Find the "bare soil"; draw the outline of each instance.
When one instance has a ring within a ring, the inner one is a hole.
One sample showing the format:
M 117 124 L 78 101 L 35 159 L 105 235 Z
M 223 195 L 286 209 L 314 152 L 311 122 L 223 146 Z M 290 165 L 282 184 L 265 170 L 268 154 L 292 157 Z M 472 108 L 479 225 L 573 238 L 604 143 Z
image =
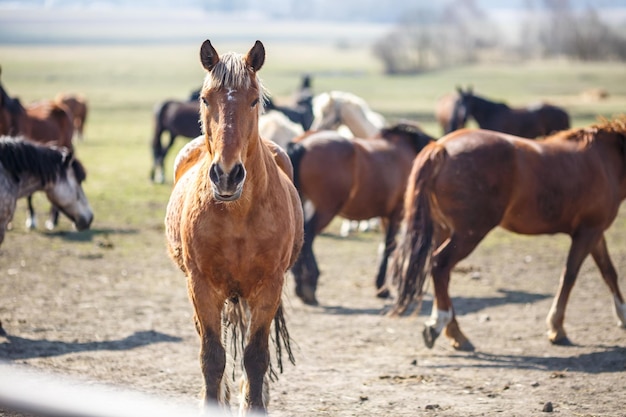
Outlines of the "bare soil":
M 371 233 L 340 239 L 332 230 L 316 240 L 316 252 L 322 272 L 318 294 L 321 306 L 304 306 L 294 294 L 291 276 L 284 291 L 288 325 L 295 344 L 296 366 L 288 364 L 277 382 L 271 384 L 270 416 L 539 416 L 549 402 L 554 413 L 567 416 L 626 416 L 626 331 L 616 326 L 612 298 L 590 259 L 585 262 L 567 308 L 566 327 L 572 346 L 553 346 L 547 341 L 545 318 L 556 290 L 569 242 L 564 236 L 523 237 L 496 230 L 453 274 L 451 289 L 460 326 L 476 347 L 476 352 L 455 352 L 442 335 L 430 351 L 421 340 L 422 324 L 432 305 L 428 296 L 419 315 L 391 319 L 383 314 L 392 302 L 374 297 L 373 279 L 376 269 L 379 234 Z M 69 230 L 56 233 L 9 231 L 0 252 L 0 319 L 7 335 L 0 337 L 0 360 L 124 387 L 170 399 L 197 401 L 202 385 L 198 356 L 199 342 L 194 328 L 185 280 L 166 255 L 163 231 L 158 227 L 142 231 L 95 226 L 92 236 L 84 242 Z M 626 227 L 618 224 L 609 236 L 609 247 L 619 273 L 626 274 Z M 14 416 L 18 414 L 0 410 L 0 416 Z

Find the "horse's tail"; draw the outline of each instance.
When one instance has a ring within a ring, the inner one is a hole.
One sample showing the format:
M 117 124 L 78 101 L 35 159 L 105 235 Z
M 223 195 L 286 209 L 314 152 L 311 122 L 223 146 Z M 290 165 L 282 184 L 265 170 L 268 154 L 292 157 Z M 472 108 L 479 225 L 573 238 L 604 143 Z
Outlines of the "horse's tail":
M 273 341 L 276 351 L 276 359 L 279 373 L 283 373 L 283 361 L 282 357 L 283 353 L 283 347 L 289 361 L 295 366 L 295 358 L 292 351 L 291 344 L 291 339 L 286 324 L 282 302 L 281 302 L 275 315 L 274 320 L 274 332 Z M 270 364 L 270 378 L 275 379 L 278 377 Z
M 422 296 L 424 286 L 429 270 L 434 228 L 431 213 L 429 190 L 436 175 L 445 152 L 444 148 L 432 142 L 420 153 L 415 161 L 409 179 L 405 195 L 403 228 L 392 260 L 390 275 L 392 282 L 397 284 L 398 291 L 396 303 L 389 314 L 398 315 L 404 313 L 414 299 Z
M 306 152 L 306 148 L 302 144 L 295 142 L 289 142 L 287 145 L 287 153 L 291 162 L 293 169 L 294 176 L 293 177 L 293 183 L 296 188 L 300 193 L 300 169 L 301 161 Z
M 246 301 L 236 298 L 228 300 L 225 306 L 223 314 L 223 340 L 230 341 L 231 346 L 230 348 L 233 359 L 232 379 L 235 379 L 236 364 L 239 357 L 243 358 L 240 352 L 244 352 L 247 335 L 246 335 L 250 313 Z M 281 302 L 273 319 L 274 331 L 270 336 L 276 350 L 275 355 L 276 364 L 279 373 L 283 373 L 283 349 L 286 354 L 289 361 L 295 365 L 295 358 L 292 351 L 291 344 L 291 338 L 287 329 L 282 302 Z M 273 381 L 277 379 L 278 375 L 271 360 L 269 370 L 269 378 Z

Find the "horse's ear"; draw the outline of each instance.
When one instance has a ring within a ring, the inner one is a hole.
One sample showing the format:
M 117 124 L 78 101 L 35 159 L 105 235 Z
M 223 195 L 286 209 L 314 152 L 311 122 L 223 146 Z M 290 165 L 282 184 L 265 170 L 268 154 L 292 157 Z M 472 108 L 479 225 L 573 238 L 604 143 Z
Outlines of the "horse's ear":
M 258 39 L 254 45 L 246 55 L 245 60 L 246 64 L 251 67 L 254 72 L 256 72 L 260 70 L 264 63 L 265 57 L 265 50 L 263 45 Z
M 202 45 L 200 51 L 200 59 L 203 66 L 206 70 L 210 72 L 215 66 L 219 61 L 219 56 L 217 52 L 214 48 L 209 40 L 205 40 Z
M 462 96 L 464 94 L 463 90 L 461 86 L 457 85 L 456 88 L 457 93 Z

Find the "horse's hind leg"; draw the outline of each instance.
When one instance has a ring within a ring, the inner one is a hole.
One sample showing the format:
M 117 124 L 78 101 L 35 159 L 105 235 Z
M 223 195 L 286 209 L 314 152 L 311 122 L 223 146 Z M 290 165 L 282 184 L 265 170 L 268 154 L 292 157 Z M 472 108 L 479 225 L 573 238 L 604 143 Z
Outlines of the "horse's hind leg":
M 52 205 L 50 211 L 49 218 L 46 220 L 45 225 L 46 229 L 50 231 L 54 230 L 58 223 L 59 214 L 59 210 L 56 206 Z
M 432 273 L 435 297 L 430 318 L 426 321 L 423 335 L 426 346 L 431 348 L 439 335 L 445 328 L 445 335 L 451 339 L 452 346 L 458 350 L 473 351 L 474 347 L 467 337 L 461 331 L 457 321 L 449 293 L 449 284 L 451 271 L 456 264 L 470 254 L 487 233 L 477 233 L 470 236 L 466 233 L 465 239 L 460 239 L 459 234 L 453 233 L 447 241 L 437 249 L 432 258 Z
M 618 319 L 618 324 L 622 327 L 626 327 L 626 304 L 619 288 L 617 273 L 611 260 L 608 251 L 605 239 L 603 235 L 602 237 L 596 246 L 592 249 L 591 254 L 600 271 L 603 278 L 610 290 L 613 296 L 615 309 L 615 313 Z

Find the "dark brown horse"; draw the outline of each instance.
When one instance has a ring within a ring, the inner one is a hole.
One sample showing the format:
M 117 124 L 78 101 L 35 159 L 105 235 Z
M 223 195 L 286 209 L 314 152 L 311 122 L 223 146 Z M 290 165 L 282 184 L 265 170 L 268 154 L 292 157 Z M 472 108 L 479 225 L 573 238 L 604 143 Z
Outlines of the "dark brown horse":
M 222 341 L 223 327 L 240 327 L 239 339 L 245 346 L 242 358 L 245 379 L 241 383 L 241 413 L 250 409 L 266 412 L 267 376 L 270 369 L 270 330 L 273 322 L 278 364 L 281 368 L 281 343 L 292 360 L 288 334 L 283 317 L 282 296 L 285 273 L 295 261 L 302 245 L 303 219 L 301 204 L 291 178 L 292 171 L 287 155 L 277 146 L 271 146 L 259 136 L 258 122 L 263 106 L 265 91 L 257 74 L 265 59 L 265 49 L 258 40 L 246 55 L 227 53 L 220 57 L 208 40 L 201 45 L 200 60 L 207 73 L 200 96 L 203 137 L 189 143 L 198 145 L 180 157 L 176 172 L 180 175 L 174 186 L 168 205 L 165 219 L 168 248 L 171 257 L 186 275 L 190 299 L 194 307 L 196 326 L 201 342 L 201 368 L 204 379 L 205 402 L 228 401 L 227 379 L 223 378 L 226 362 L 226 352 Z
M 458 262 L 467 257 L 493 228 L 500 226 L 512 232 L 531 235 L 565 233 L 571 237 L 571 244 L 559 289 L 547 317 L 549 340 L 555 344 L 568 343 L 563 324 L 567 302 L 583 260 L 590 253 L 612 294 L 616 313 L 622 325 L 626 325 L 626 304 L 618 286 L 617 275 L 609 255 L 604 234 L 617 215 L 620 204 L 626 196 L 626 117 L 584 128 L 563 131 L 544 140 L 535 141 L 487 130 L 463 130 L 451 133 L 424 149 L 416 159 L 407 188 L 404 221 L 407 229 L 399 241 L 389 275 L 399 284 L 398 297 L 394 312 L 402 313 L 416 296 L 420 296 L 428 272 L 432 272 L 435 300 L 431 317 L 427 322 L 423 334 L 426 345 L 430 348 L 443 330 L 455 348 L 470 350 L 474 347 L 459 329 L 448 290 L 451 271 Z
M 527 138 L 536 138 L 552 134 L 570 128 L 570 119 L 568 113 L 562 108 L 547 104 L 540 104 L 524 108 L 511 108 L 507 104 L 493 101 L 474 95 L 471 87 L 464 91 L 458 87 L 459 96 L 455 104 L 449 127 L 445 132 L 448 133 L 461 128 L 465 125 L 469 117 L 473 117 L 480 128 L 511 134 Z
M 18 118 L 23 108 L 17 99 L 10 97 L 0 81 L 0 135 L 10 135 L 14 136 L 18 134 Z M 1 66 L 0 68 L 0 76 L 1 74 Z
M 200 104 L 198 100 L 181 101 L 175 100 L 168 100 L 156 105 L 154 113 L 154 135 L 152 141 L 153 165 L 151 169 L 150 176 L 151 180 L 159 183 L 163 183 L 165 179 L 164 168 L 164 161 L 175 140 L 179 135 L 188 138 L 194 138 L 201 135 L 200 113 Z M 164 147 L 161 138 L 164 132 L 169 132 L 169 142 Z
M 428 143 L 433 140 L 414 124 L 402 123 L 389 128 L 383 128 L 378 137 L 369 139 L 346 139 L 335 131 L 325 131 L 309 134 L 289 146 L 288 152 L 294 167 L 295 184 L 299 191 L 305 207 L 311 207 L 306 212 L 304 245 L 300 256 L 292 269 L 296 284 L 296 293 L 305 303 L 317 304 L 315 293 L 320 272 L 313 252 L 313 239 L 338 215 L 351 220 L 365 220 L 376 217 L 382 217 L 385 233 L 385 248 L 376 278 L 376 287 L 380 296 L 389 294 L 384 286 L 388 258 L 395 245 L 395 238 L 401 218 L 404 192 L 414 157 Z

